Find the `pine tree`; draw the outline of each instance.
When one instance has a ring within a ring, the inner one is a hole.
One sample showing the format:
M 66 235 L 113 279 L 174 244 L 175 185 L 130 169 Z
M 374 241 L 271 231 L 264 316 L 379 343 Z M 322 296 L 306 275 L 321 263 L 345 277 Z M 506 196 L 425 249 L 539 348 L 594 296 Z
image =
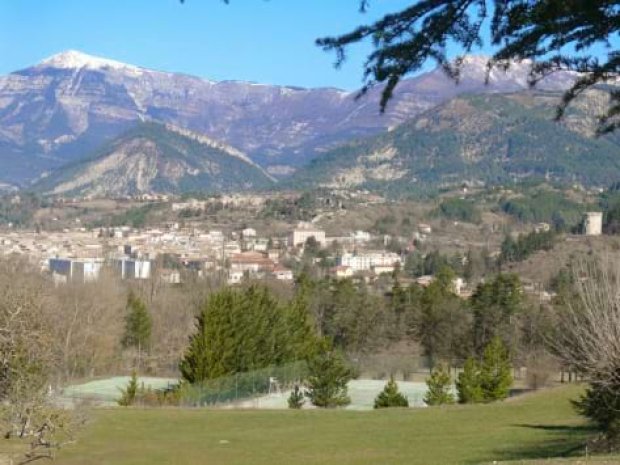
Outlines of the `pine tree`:
M 307 385 L 308 389 L 306 395 L 310 400 L 312 404 L 318 407 L 331 408 L 348 405 L 350 402 L 347 385 L 353 376 L 352 370 L 346 364 L 342 356 L 332 348 L 330 343 L 322 341 L 313 355 L 309 358 L 308 363 L 309 375 L 307 381 Z
M 494 337 L 484 350 L 480 376 L 483 395 L 485 401 L 492 401 L 501 400 L 507 398 L 509 394 L 509 390 L 512 383 L 511 367 L 509 353 L 499 337 Z
M 289 409 L 301 409 L 304 403 L 304 394 L 300 388 L 299 385 L 295 385 L 287 401 Z
M 448 368 L 443 364 L 438 364 L 432 371 L 430 378 L 426 380 L 428 390 L 423 401 L 430 406 L 448 404 L 454 404 L 454 396 L 451 391 L 451 387 L 452 383 Z
M 456 384 L 458 395 L 458 402 L 463 404 L 468 403 L 478 403 L 484 401 L 484 395 L 482 390 L 480 368 L 474 358 L 470 357 L 465 362 L 463 370 L 459 375 Z
M 180 369 L 183 379 L 192 384 L 224 376 L 305 360 L 311 351 L 316 339 L 315 332 L 309 321 L 306 305 L 303 300 L 297 300 L 285 305 L 280 303 L 266 287 L 251 286 L 243 290 L 225 289 L 211 295 L 196 319 L 196 331 L 190 338 L 189 345 L 181 362 Z
M 134 370 L 130 379 L 125 389 L 121 389 L 121 398 L 117 402 L 119 406 L 130 406 L 134 404 L 139 390 L 137 372 Z
M 144 303 L 131 291 L 127 301 L 127 307 L 128 313 L 125 319 L 125 333 L 123 339 L 123 346 L 136 348 L 140 352 L 143 350 L 148 350 L 150 344 L 152 325 L 151 317 Z
M 374 408 L 376 409 L 380 408 L 401 407 L 410 407 L 407 398 L 403 394 L 399 392 L 397 384 L 392 376 L 385 386 L 382 392 L 379 393 L 374 402 Z

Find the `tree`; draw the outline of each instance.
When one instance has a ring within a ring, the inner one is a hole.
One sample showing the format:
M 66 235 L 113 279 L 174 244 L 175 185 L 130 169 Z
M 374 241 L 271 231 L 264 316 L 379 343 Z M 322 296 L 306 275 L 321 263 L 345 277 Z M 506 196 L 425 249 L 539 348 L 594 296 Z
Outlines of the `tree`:
M 54 306 L 49 284 L 41 276 L 39 271 L 32 269 L 24 262 L 7 259 L 0 261 L 0 426 L 3 437 L 16 439 L 27 446 L 23 459 L 18 463 L 26 463 L 45 458 L 53 458 L 54 451 L 73 439 L 76 431 L 82 423 L 78 410 L 64 410 L 53 403 L 48 394 L 48 389 L 56 373 L 58 348 L 50 323 L 56 321 L 51 314 L 59 309 Z
M 552 343 L 553 350 L 565 366 L 576 371 L 589 385 L 587 392 L 576 404 L 578 411 L 594 422 L 601 431 L 610 447 L 616 448 L 620 443 L 620 344 L 620 306 L 617 301 L 620 290 L 620 270 L 617 265 L 593 259 L 572 263 L 574 294 L 572 298 L 564 300 L 557 313 L 557 331 Z
M 587 388 L 585 393 L 578 400 L 574 401 L 574 405 L 578 413 L 588 418 L 594 422 L 599 430 L 603 432 L 606 440 L 606 447 L 612 450 L 617 448 L 620 443 L 620 402 L 620 397 L 615 390 L 601 388 L 600 383 L 594 382 Z
M 240 290 L 227 288 L 212 294 L 204 304 L 196 319 L 196 331 L 190 338 L 189 345 L 180 364 L 180 369 L 183 379 L 191 384 L 198 383 L 211 379 L 294 362 L 306 359 L 316 340 L 315 333 L 308 318 L 305 304 L 303 299 L 285 303 L 279 302 L 266 287 L 250 286 Z
M 452 383 L 448 367 L 443 364 L 439 364 L 432 370 L 430 378 L 428 378 L 426 382 L 427 386 L 427 392 L 424 398 L 424 402 L 428 405 L 431 406 L 447 404 L 454 404 L 454 396 L 451 391 Z
M 384 299 L 372 293 L 363 285 L 358 285 L 349 279 L 335 280 L 330 279 L 312 280 L 305 275 L 298 280 L 297 287 L 297 294 L 302 293 L 314 317 L 314 320 L 320 334 L 331 338 L 335 346 L 349 353 L 361 353 L 371 350 L 380 343 L 382 338 L 388 333 L 388 312 L 384 311 Z
M 417 337 L 426 354 L 430 359 L 432 364 L 435 359 L 449 359 L 461 356 L 467 347 L 467 335 L 469 327 L 468 316 L 463 310 L 463 302 L 454 292 L 453 280 L 455 276 L 454 272 L 448 267 L 443 267 L 436 275 L 434 281 L 424 289 L 421 299 L 421 309 L 416 328 Z
M 117 402 L 119 406 L 129 406 L 133 405 L 136 399 L 139 390 L 137 372 L 134 370 L 128 383 L 125 388 L 121 390 L 121 398 Z
M 410 407 L 407 398 L 403 394 L 399 392 L 397 384 L 392 376 L 385 386 L 382 392 L 379 393 L 375 399 L 374 404 L 374 409 L 396 407 Z
M 349 381 L 353 378 L 353 372 L 347 365 L 342 355 L 332 348 L 331 343 L 324 340 L 319 345 L 312 356 L 308 359 L 308 369 L 307 388 L 306 395 L 314 406 L 325 408 L 331 408 L 345 406 L 350 403 L 347 386 Z
M 380 104 L 384 110 L 400 80 L 407 74 L 420 70 L 430 60 L 438 62 L 452 79 L 458 80 L 463 58 L 452 61 L 448 51 L 459 46 L 461 54 L 467 54 L 484 44 L 486 36 L 490 31 L 490 44 L 497 49 L 487 65 L 489 73 L 495 66 L 506 70 L 512 60 L 531 59 L 535 61 L 530 77 L 532 85 L 548 74 L 559 69 L 566 69 L 584 73 L 566 93 L 557 111 L 557 118 L 562 116 L 568 104 L 579 94 L 596 84 L 615 78 L 620 73 L 620 55 L 609 41 L 620 29 L 620 5 L 613 0 L 417 0 L 401 11 L 387 15 L 372 24 L 361 26 L 343 36 L 319 38 L 316 43 L 327 51 L 336 51 L 338 67 L 345 61 L 347 47 L 371 39 L 373 48 L 366 61 L 363 74 L 365 82 L 362 94 L 378 83 L 385 83 Z M 620 92 L 611 92 L 610 108 L 600 121 L 599 132 L 612 131 L 620 125 Z M 597 58 L 592 56 L 593 50 L 600 45 L 607 47 L 606 57 Z M 362 11 L 368 7 L 369 0 L 361 0 Z
M 151 317 L 144 302 L 131 291 L 127 299 L 127 308 L 128 312 L 125 321 L 125 334 L 123 338 L 123 346 L 127 348 L 131 347 L 138 349 L 138 358 L 143 350 L 149 350 L 152 327 Z
M 295 385 L 287 401 L 289 409 L 302 409 L 304 402 L 304 394 L 300 388 L 299 385 Z
M 488 344 L 496 337 L 501 337 L 505 344 L 515 345 L 516 339 L 516 319 L 523 309 L 523 293 L 519 277 L 514 274 L 499 274 L 492 280 L 478 285 L 473 294 L 470 301 L 473 318 L 473 334 L 474 350 L 480 358 Z
M 464 364 L 463 371 L 459 374 L 456 385 L 458 396 L 458 402 L 463 404 L 470 403 L 478 403 L 484 401 L 484 395 L 481 384 L 481 378 L 480 367 L 474 358 L 469 357 Z
M 509 353 L 499 337 L 494 337 L 484 350 L 483 360 L 480 369 L 480 383 L 484 399 L 487 402 L 506 399 L 509 394 L 509 390 L 512 383 L 511 367 Z

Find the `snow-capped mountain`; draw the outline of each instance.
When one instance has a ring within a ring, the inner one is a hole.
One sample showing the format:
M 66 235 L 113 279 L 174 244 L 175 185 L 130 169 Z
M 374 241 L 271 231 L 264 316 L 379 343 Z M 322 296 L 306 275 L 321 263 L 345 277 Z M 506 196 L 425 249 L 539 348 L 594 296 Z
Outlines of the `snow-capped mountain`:
M 460 84 L 456 85 L 439 69 L 404 81 L 399 85 L 385 115 L 379 112 L 380 88 L 372 89 L 364 98 L 356 99 L 357 93 L 331 88 L 309 89 L 234 81 L 217 82 L 186 75 L 150 70 L 73 51 L 67 51 L 51 57 L 32 67 L 0 77 L 0 162 L 3 168 L 0 181 L 23 185 L 35 179 L 44 171 L 88 156 L 97 148 L 141 121 L 156 120 L 200 133 L 232 146 L 249 155 L 252 160 L 274 173 L 287 173 L 330 148 L 351 139 L 383 132 L 461 93 L 511 92 L 527 89 L 528 63 L 515 64 L 507 73 L 494 69 L 489 85 L 485 85 L 486 58 L 468 56 L 464 62 Z M 566 73 L 558 73 L 541 84 L 543 89 L 564 89 L 575 77 Z
M 73 69 L 108 70 L 114 70 L 138 72 L 141 71 L 139 67 L 113 60 L 92 56 L 73 50 L 68 50 L 45 59 L 37 66 L 42 67 L 48 67 L 62 69 Z

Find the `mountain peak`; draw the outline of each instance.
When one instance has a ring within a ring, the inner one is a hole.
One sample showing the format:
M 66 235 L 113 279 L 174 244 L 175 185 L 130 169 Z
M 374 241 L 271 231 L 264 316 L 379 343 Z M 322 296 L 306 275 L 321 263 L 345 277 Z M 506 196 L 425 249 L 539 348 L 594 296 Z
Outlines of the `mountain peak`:
M 90 55 L 74 50 L 68 50 L 54 55 L 42 61 L 38 66 L 50 67 L 64 69 L 79 69 L 83 68 L 92 69 L 103 69 L 107 68 L 116 69 L 140 70 L 135 66 L 113 60 Z

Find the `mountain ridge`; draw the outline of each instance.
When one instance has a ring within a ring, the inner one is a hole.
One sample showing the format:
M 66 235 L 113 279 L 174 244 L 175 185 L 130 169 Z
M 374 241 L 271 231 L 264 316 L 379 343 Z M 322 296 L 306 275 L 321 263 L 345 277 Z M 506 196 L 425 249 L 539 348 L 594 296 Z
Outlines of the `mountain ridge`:
M 26 186 L 44 172 L 82 158 L 143 120 L 161 121 L 208 136 L 238 149 L 271 173 L 288 173 L 328 150 L 354 139 L 381 133 L 461 93 L 468 92 L 490 93 L 524 90 L 527 67 L 515 67 L 507 74 L 497 73 L 489 85 L 484 84 L 482 59 L 470 59 L 457 86 L 438 69 L 405 80 L 399 85 L 385 115 L 379 112 L 380 87 L 372 88 L 364 98 L 356 99 L 356 93 L 330 88 L 308 89 L 233 81 L 217 82 L 183 74 L 150 70 L 104 58 L 92 57 L 75 51 L 53 56 L 34 66 L 0 77 L 0 162 L 8 167 L 0 176 L 0 181 Z M 542 88 L 565 89 L 575 77 L 568 75 L 557 75 L 542 83 Z
M 238 191 L 261 189 L 272 186 L 275 181 L 270 175 L 237 150 L 226 145 L 176 127 L 155 122 L 143 122 L 94 152 L 90 157 L 59 168 L 46 174 L 33 186 L 32 190 L 52 195 L 75 196 L 116 197 L 143 194 L 181 194 L 193 190 L 207 192 Z

